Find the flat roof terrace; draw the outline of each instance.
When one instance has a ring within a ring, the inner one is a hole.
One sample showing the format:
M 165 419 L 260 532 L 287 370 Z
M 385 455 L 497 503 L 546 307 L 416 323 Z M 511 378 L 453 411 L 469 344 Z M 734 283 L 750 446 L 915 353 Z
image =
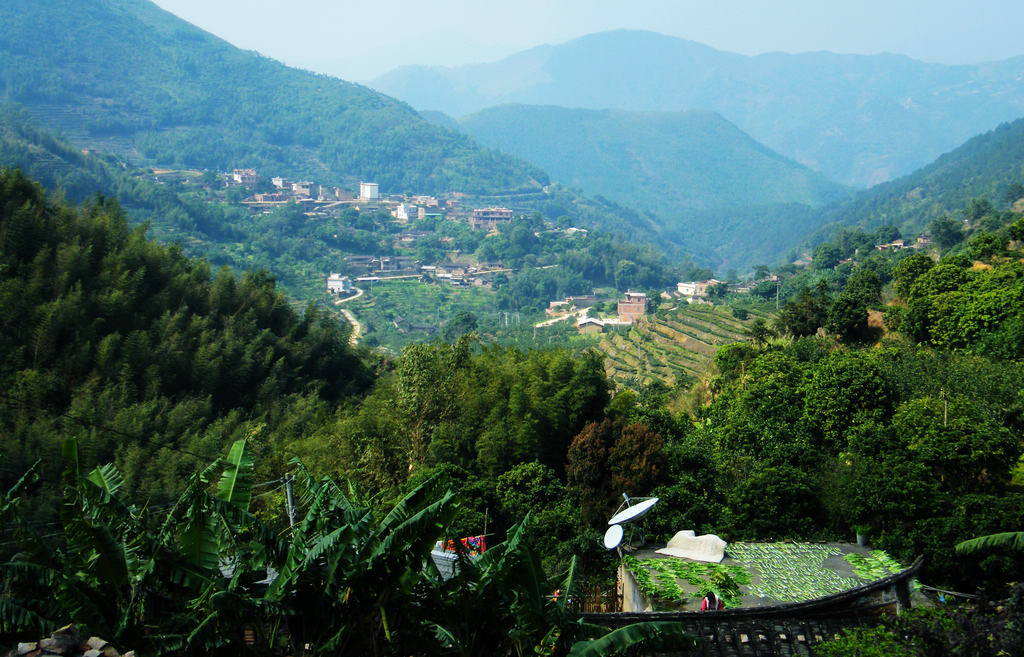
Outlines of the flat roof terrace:
M 725 550 L 725 558 L 718 564 L 690 560 L 657 553 L 658 545 L 625 552 L 623 562 L 644 598 L 643 608 L 690 611 L 699 609 L 705 591 L 726 573 L 738 586 L 738 593 L 725 597 L 726 609 L 769 607 L 813 600 L 856 588 L 901 572 L 905 568 L 882 551 L 847 543 L 799 543 L 795 542 L 753 543 L 729 543 Z

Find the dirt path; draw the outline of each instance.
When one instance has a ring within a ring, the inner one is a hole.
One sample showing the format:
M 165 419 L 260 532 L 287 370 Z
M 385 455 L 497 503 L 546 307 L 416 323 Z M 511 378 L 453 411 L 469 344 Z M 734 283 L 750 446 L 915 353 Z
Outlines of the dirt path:
M 362 333 L 362 327 L 352 312 L 346 308 L 340 308 L 340 310 L 352 327 L 352 332 L 349 339 L 350 346 L 356 346 Z M 358 298 L 364 294 L 363 289 L 356 287 L 356 294 L 352 296 L 336 300 L 334 304 L 339 305 Z
M 566 320 L 574 316 L 579 315 L 580 319 L 586 318 L 588 315 L 589 308 L 585 308 L 547 320 L 535 324 L 534 327 L 544 327 L 552 325 L 558 322 Z

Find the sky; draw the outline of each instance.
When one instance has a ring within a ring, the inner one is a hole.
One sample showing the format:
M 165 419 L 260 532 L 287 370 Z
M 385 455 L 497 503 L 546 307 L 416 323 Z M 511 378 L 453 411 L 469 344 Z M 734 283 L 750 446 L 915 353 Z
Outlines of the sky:
M 1024 24 L 1024 3 L 1020 0 L 865 0 L 837 2 L 830 0 L 520 0 L 377 0 L 359 3 L 341 0 L 156 0 L 157 5 L 243 49 L 254 50 L 288 64 L 357 81 L 368 81 L 403 64 L 452 66 L 492 61 L 536 45 L 561 43 L 586 34 L 620 28 L 646 29 L 703 43 L 715 48 L 749 55 L 778 51 L 791 53 L 823 50 L 856 54 L 897 53 L 933 63 L 966 64 L 1003 59 L 1024 53 L 1020 29 Z

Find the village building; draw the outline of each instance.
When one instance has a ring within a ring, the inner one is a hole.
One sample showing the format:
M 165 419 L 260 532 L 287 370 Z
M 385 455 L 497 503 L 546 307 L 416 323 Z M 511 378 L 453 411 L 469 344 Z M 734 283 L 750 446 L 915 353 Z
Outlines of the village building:
M 292 182 L 291 185 L 292 193 L 299 197 L 312 198 L 315 193 L 319 191 L 315 183 L 308 181 Z
M 403 203 L 399 203 L 391 213 L 392 216 L 400 221 L 405 222 L 419 219 L 422 211 L 418 206 L 411 204 Z
M 577 308 L 585 308 L 594 305 L 597 301 L 596 295 L 592 294 L 587 295 L 580 295 L 566 296 L 565 301 L 569 304 Z
M 677 292 L 689 302 L 692 303 L 697 299 L 702 299 L 707 297 L 708 288 L 724 283 L 716 279 L 710 279 L 704 281 L 682 282 L 677 283 Z
M 285 178 L 279 176 L 271 177 L 271 182 L 273 186 L 279 189 L 283 189 L 290 188 L 290 184 L 288 182 Z
M 254 195 L 254 198 L 257 203 L 267 204 L 284 203 L 292 198 L 290 194 L 282 191 L 277 192 L 263 193 L 258 193 Z
M 347 295 L 353 291 L 351 280 L 348 276 L 344 276 L 338 273 L 330 273 L 326 280 L 327 292 L 336 295 Z
M 435 197 L 422 195 L 412 196 L 412 202 L 427 208 L 439 208 L 439 200 Z
M 633 292 L 627 291 L 625 298 L 618 301 L 618 318 L 620 322 L 627 323 L 633 323 L 646 313 L 647 295 L 644 293 Z
M 258 177 L 254 169 L 234 169 L 232 173 L 232 179 L 235 183 L 245 185 L 255 185 L 258 181 Z
M 490 207 L 486 208 L 478 208 L 474 209 L 469 217 L 469 224 L 471 229 L 476 230 L 493 230 L 500 226 L 509 224 L 513 217 L 513 212 L 511 209 L 502 207 Z
M 370 182 L 360 182 L 359 191 L 359 200 L 368 201 L 376 201 L 380 199 L 378 185 L 379 184 Z

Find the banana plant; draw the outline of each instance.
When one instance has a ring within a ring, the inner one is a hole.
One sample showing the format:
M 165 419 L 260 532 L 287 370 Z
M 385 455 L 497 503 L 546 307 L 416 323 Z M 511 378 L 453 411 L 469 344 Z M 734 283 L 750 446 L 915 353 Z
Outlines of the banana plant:
M 0 505 L 6 523 L 16 526 L 21 550 L 0 567 L 3 586 L 9 593 L 0 604 L 0 622 L 7 626 L 45 632 L 72 621 L 116 643 L 155 653 L 174 650 L 203 652 L 224 640 L 211 641 L 200 632 L 216 594 L 230 589 L 240 578 L 225 581 L 218 568 L 242 528 L 252 526 L 246 510 L 250 496 L 252 462 L 242 441 L 234 444 L 226 462 L 218 461 L 192 477 L 175 504 L 158 525 L 153 510 L 128 504 L 120 498 L 124 479 L 113 465 L 98 466 L 86 476 L 81 476 L 77 442 L 71 438 L 62 446 L 66 465 L 62 475 L 61 528 L 56 536 L 44 536 L 18 511 L 20 494 L 36 475 L 32 470 L 5 494 Z M 216 496 L 209 493 L 215 471 L 224 469 Z
M 372 501 L 363 499 L 351 484 L 345 490 L 330 477 L 314 477 L 298 462 L 292 462 L 298 473 L 299 507 L 306 510 L 293 529 L 279 574 L 266 592 L 265 599 L 286 609 L 283 616 L 296 654 L 305 652 L 307 644 L 313 654 L 409 654 L 405 647 L 418 643 L 421 626 L 416 615 L 430 607 L 422 597 L 426 563 L 430 560 L 430 550 L 454 515 L 455 506 L 452 492 L 438 493 L 438 479 L 429 480 L 405 496 L 379 521 L 373 516 Z
M 981 536 L 958 543 L 955 547 L 956 552 L 963 554 L 969 554 L 986 551 L 999 548 L 1008 548 L 1017 551 L 1024 551 L 1024 531 L 1018 531 L 1014 532 L 1005 532 Z

